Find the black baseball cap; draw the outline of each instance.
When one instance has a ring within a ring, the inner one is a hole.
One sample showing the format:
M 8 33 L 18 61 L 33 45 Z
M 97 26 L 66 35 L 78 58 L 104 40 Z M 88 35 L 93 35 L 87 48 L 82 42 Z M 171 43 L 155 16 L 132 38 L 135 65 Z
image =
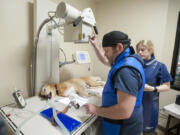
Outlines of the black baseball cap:
M 128 44 L 129 46 L 131 41 L 128 37 L 128 35 L 120 31 L 114 31 L 110 32 L 104 35 L 103 37 L 102 46 L 105 47 L 116 47 L 117 43 Z

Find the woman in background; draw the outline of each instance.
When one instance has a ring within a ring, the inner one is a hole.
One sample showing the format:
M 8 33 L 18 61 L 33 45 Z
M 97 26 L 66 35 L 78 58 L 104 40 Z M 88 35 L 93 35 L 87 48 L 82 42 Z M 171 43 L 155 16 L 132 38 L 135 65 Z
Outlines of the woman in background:
M 159 103 L 159 92 L 161 92 L 168 91 L 170 87 L 170 81 L 172 81 L 172 78 L 167 69 L 166 65 L 156 60 L 154 54 L 154 48 L 152 42 L 149 40 L 141 40 L 136 46 L 136 50 L 139 55 L 141 56 L 144 61 L 144 69 L 146 80 L 146 82 L 144 90 L 142 102 L 143 106 L 143 116 L 144 120 L 143 127 L 143 135 L 157 135 L 157 132 L 156 134 L 155 130 L 158 124 Z

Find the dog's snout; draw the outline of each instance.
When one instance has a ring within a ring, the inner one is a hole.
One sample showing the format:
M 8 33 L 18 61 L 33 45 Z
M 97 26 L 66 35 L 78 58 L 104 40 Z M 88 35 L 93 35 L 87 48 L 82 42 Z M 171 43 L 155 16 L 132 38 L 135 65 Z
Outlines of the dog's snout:
M 47 99 L 51 99 L 52 97 L 52 92 L 51 92 L 47 95 Z
M 42 96 L 47 100 L 52 98 L 52 94 L 51 92 L 47 95 Z

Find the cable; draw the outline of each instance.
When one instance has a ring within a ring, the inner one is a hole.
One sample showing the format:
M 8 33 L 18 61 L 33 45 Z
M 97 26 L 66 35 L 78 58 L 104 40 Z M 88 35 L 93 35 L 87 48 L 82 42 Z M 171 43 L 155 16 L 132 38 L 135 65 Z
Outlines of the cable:
M 65 20 L 60 18 L 59 17 L 58 27 L 59 25 L 58 30 L 58 32 L 63 35 L 64 35 L 64 28 Z M 61 21 L 62 19 L 62 23 Z
M 48 78 L 48 82 L 50 82 L 51 84 L 52 80 L 52 74 L 53 64 L 52 63 L 53 59 L 51 58 L 53 58 L 52 54 L 53 56 L 52 50 L 53 52 L 53 42 L 52 35 L 52 31 L 51 29 L 49 33 L 47 33 L 47 36 L 50 38 L 47 38 L 51 41 L 49 41 L 50 45 L 50 74 Z M 51 20 L 51 24 L 52 26 L 52 22 Z
M 65 51 L 61 48 L 58 49 L 63 53 L 65 59 L 64 62 L 66 62 L 67 61 L 65 52 L 63 52 Z
M 60 61 L 59 65 L 59 69 L 60 68 L 65 65 L 68 64 L 76 63 L 75 62 L 75 60 L 70 61 L 64 62 L 62 64 Z
M 44 107 L 32 115 L 26 119 L 21 123 L 20 124 L 17 128 L 15 134 L 15 135 L 19 135 L 22 127 L 30 120 L 35 116 L 38 114 L 47 107 L 48 104 L 47 104 L 45 105 L 44 106 Z
M 54 11 L 50 11 L 49 10 L 48 15 L 50 18 L 55 17 L 56 12 Z M 49 14 L 53 13 L 55 15 L 52 16 Z

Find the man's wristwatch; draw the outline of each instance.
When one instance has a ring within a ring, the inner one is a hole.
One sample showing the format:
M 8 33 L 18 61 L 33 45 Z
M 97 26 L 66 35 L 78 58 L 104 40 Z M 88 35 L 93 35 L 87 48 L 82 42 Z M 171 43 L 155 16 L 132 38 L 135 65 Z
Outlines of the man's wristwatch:
M 155 86 L 153 92 L 158 92 L 156 87 Z

